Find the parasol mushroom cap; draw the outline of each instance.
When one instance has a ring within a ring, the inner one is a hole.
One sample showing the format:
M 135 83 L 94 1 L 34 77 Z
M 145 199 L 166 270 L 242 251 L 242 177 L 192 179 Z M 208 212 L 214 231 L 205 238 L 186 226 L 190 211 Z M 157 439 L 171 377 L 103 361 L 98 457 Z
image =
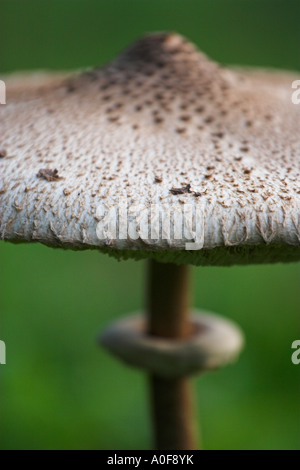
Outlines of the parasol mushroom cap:
M 174 33 L 157 33 L 144 36 L 106 66 L 85 72 L 70 78 L 60 75 L 6 76 L 7 104 L 0 107 L 1 136 L 0 141 L 0 237 L 13 242 L 36 241 L 51 246 L 77 249 L 96 248 L 118 257 L 149 258 L 178 263 L 227 265 L 300 260 L 300 136 L 300 107 L 292 103 L 292 83 L 296 76 L 291 73 L 226 69 L 209 59 L 184 38 Z

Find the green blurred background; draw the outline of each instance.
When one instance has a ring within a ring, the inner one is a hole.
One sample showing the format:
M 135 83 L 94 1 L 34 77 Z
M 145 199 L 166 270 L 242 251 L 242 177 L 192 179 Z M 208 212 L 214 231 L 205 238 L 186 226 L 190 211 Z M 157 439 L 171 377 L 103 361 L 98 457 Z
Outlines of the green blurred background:
M 151 449 L 151 438 L 147 394 L 147 381 L 144 375 L 117 362 L 96 345 L 96 334 L 110 322 L 127 313 L 142 308 L 143 302 L 145 263 L 128 261 L 120 263 L 97 252 L 71 252 L 51 249 L 38 245 L 12 245 L 2 242 L 0 246 L 1 274 L 1 321 L 0 338 L 7 343 L 7 366 L 0 366 L 1 449 Z M 1 0 L 0 5 L 0 73 L 24 69 L 68 69 L 100 64 L 110 59 L 126 45 L 144 32 L 156 30 L 175 30 L 187 36 L 211 57 L 223 63 L 255 65 L 299 70 L 299 34 L 300 2 L 291 0 L 151 0 L 146 1 L 38 0 Z M 291 364 L 291 342 L 299 337 L 299 264 L 222 268 L 195 268 L 194 301 L 196 306 L 218 312 L 237 321 L 246 332 L 247 346 L 238 363 L 218 372 L 195 379 L 198 407 L 197 418 L 201 424 L 205 449 L 299 449 L 300 424 L 299 367 Z

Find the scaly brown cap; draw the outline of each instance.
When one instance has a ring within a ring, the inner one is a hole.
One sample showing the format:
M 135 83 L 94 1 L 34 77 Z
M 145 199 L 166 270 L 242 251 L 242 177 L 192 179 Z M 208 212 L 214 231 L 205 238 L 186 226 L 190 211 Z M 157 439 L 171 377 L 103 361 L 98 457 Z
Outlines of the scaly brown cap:
M 3 239 L 11 241 L 38 241 L 47 245 L 77 248 L 98 248 L 119 257 L 154 258 L 163 261 L 181 263 L 226 265 L 236 263 L 276 262 L 300 259 L 300 107 L 291 102 L 293 74 L 276 72 L 227 70 L 210 60 L 182 37 L 171 33 L 158 33 L 144 36 L 109 64 L 66 80 L 60 76 L 6 77 L 7 105 L 0 106 L 0 234 Z M 113 227 L 115 219 L 118 229 L 124 221 L 120 214 L 115 218 L 114 209 L 119 207 L 121 200 L 129 205 L 130 237 L 116 237 Z M 177 237 L 179 228 L 185 229 L 182 236 Z M 165 224 L 171 212 L 170 227 Z

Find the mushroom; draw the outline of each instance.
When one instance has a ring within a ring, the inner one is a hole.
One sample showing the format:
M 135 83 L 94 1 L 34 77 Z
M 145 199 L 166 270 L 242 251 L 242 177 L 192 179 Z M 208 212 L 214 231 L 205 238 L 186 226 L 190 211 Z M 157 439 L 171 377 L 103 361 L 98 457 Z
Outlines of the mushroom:
M 0 237 L 11 242 L 39 242 L 49 246 L 76 249 L 94 248 L 120 259 L 148 259 L 147 301 L 146 316 L 134 315 L 111 326 L 99 337 L 102 344 L 127 363 L 144 369 L 150 373 L 155 445 L 157 449 L 192 449 L 196 448 L 189 375 L 214 369 L 236 358 L 243 344 L 243 336 L 239 328 L 229 321 L 205 312 L 189 315 L 189 265 L 205 266 L 298 261 L 300 257 L 300 196 L 299 173 L 300 141 L 299 136 L 300 108 L 291 102 L 291 84 L 295 78 L 293 73 L 226 69 L 209 59 L 179 34 L 165 32 L 146 35 L 105 66 L 66 78 L 52 75 L 29 77 L 6 77 L 7 105 L 0 108 L 1 128 Z

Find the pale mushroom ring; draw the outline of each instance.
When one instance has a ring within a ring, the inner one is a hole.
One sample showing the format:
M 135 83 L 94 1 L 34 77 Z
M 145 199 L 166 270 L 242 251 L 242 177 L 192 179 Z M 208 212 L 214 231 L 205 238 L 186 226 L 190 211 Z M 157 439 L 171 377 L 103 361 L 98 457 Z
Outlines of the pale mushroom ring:
M 138 367 L 160 376 L 174 378 L 215 369 L 235 360 L 241 350 L 244 343 L 243 333 L 234 323 L 217 315 L 206 312 L 195 312 L 191 319 L 194 327 L 194 333 L 188 340 L 177 340 L 151 336 L 146 333 L 146 318 L 139 314 L 135 314 L 118 321 L 106 329 L 100 337 L 100 343 L 113 354 L 132 366 Z

